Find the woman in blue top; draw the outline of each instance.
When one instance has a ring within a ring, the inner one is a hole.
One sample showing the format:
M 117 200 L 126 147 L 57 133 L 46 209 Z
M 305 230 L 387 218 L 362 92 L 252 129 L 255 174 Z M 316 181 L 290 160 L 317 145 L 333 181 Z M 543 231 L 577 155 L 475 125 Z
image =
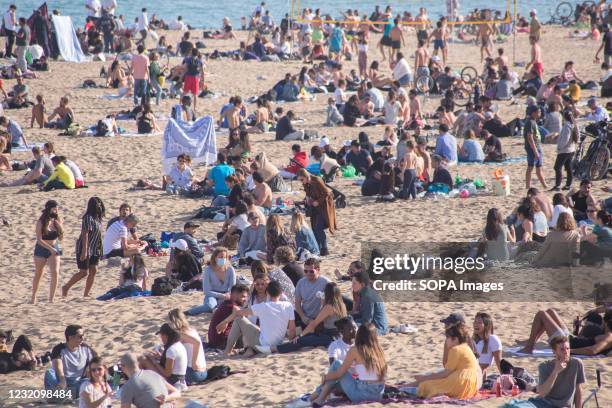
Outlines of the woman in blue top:
M 218 247 L 212 252 L 209 264 L 203 271 L 203 285 L 204 297 L 203 304 L 192 308 L 185 313 L 191 316 L 203 313 L 212 313 L 217 305 L 230 298 L 231 289 L 236 283 L 236 276 L 235 271 L 231 265 L 228 254 L 228 249 L 224 247 Z
M 344 45 L 347 41 L 343 30 L 342 30 L 340 22 L 336 22 L 335 26 L 332 32 L 330 39 L 329 52 L 336 54 L 341 54 L 343 49 Z
M 307 250 L 314 255 L 319 255 L 320 249 L 312 230 L 307 226 L 304 215 L 300 212 L 295 212 L 292 217 L 291 226 L 290 228 L 291 232 L 296 234 L 295 241 L 295 245 L 298 252 L 301 250 Z
M 582 240 L 580 248 L 581 256 L 581 264 L 586 265 L 592 265 L 596 263 L 601 262 L 606 258 L 612 259 L 612 216 L 602 209 L 596 213 L 594 221 L 595 224 L 590 233 L 583 233 L 581 240 Z
M 476 139 L 475 132 L 470 129 L 466 134 L 464 142 L 460 149 L 458 157 L 460 162 L 478 162 L 482 163 L 484 160 L 484 153 L 482 147 Z
M 391 31 L 393 27 L 393 20 L 391 7 L 387 6 L 384 12 L 381 17 L 381 21 L 385 22 L 383 33 L 383 35 L 379 43 L 379 48 L 381 52 L 382 56 L 382 61 L 386 60 L 383 46 L 389 47 L 389 49 L 392 45 L 392 41 L 390 35 Z M 391 55 L 392 51 L 390 49 L 389 54 L 389 58 L 391 61 Z

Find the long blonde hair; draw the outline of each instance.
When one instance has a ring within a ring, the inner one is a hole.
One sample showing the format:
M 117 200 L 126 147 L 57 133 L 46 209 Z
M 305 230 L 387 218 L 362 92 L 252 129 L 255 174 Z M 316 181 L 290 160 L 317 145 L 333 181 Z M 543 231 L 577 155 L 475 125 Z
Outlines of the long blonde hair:
M 296 211 L 292 216 L 290 229 L 292 233 L 296 233 L 302 229 L 306 223 L 306 221 L 304 216 L 300 211 Z
M 168 317 L 170 324 L 172 328 L 180 333 L 183 333 L 188 330 L 190 326 L 183 311 L 179 308 L 175 308 L 168 313 Z
M 378 341 L 376 327 L 371 323 L 367 323 L 360 326 L 356 334 L 355 342 L 355 346 L 359 354 L 363 358 L 366 369 L 375 371 L 380 379 L 384 379 L 387 371 L 387 365 L 383 351 Z
M 280 218 L 277 214 L 274 214 L 269 216 L 266 224 L 266 232 L 269 233 L 274 233 L 275 236 L 279 236 L 283 235 L 284 231 L 284 227 Z
M 341 318 L 347 316 L 347 312 L 346 307 L 344 303 L 340 289 L 337 284 L 333 282 L 326 283 L 324 290 L 324 303 L 331 305 L 334 311 L 334 315 L 338 318 Z

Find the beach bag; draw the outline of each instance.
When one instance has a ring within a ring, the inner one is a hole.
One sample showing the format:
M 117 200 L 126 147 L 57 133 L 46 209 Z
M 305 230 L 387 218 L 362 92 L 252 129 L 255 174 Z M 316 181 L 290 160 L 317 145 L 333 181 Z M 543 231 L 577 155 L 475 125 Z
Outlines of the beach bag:
M 172 294 L 173 290 L 181 285 L 180 281 L 176 279 L 165 277 L 159 277 L 155 279 L 151 288 L 151 292 L 152 296 L 166 296 Z
M 225 365 L 216 365 L 207 370 L 207 376 L 206 380 L 208 381 L 212 381 L 222 379 L 227 377 L 230 375 L 231 369 L 229 366 Z
M 223 207 L 202 207 L 194 217 L 195 218 L 213 220 L 217 214 L 225 210 L 224 209 Z
M 280 174 L 277 174 L 277 175 L 271 178 L 267 183 L 273 192 L 286 192 L 290 191 L 290 188 L 289 188 Z
M 71 136 L 76 136 L 80 134 L 81 128 L 79 124 L 75 123 L 71 123 L 65 130 L 62 134 L 62 135 Z
M 343 177 L 348 178 L 355 177 L 357 172 L 356 173 L 356 169 L 350 164 L 342 168 L 342 173 Z
M 94 135 L 102 137 L 103 136 L 107 136 L 110 130 L 107 125 L 105 121 L 101 120 L 99 120 L 96 126 L 96 130 Z
M 73 115 L 67 112 L 64 123 L 66 129 L 69 129 L 72 124 L 73 126 L 74 119 Z

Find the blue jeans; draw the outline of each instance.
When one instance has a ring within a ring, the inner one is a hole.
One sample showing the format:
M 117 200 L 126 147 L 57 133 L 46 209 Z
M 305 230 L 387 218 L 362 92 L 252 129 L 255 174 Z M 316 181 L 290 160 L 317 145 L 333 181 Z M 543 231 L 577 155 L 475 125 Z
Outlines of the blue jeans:
M 277 349 L 279 353 L 287 353 L 295 351 L 305 347 L 329 347 L 333 339 L 332 335 L 326 333 L 319 335 L 311 333 L 304 336 L 298 338 L 298 340 L 296 343 L 290 342 L 278 345 Z
M 378 401 L 382 399 L 384 388 L 384 383 L 372 383 L 366 382 L 353 378 L 350 372 L 347 371 L 339 380 L 329 381 L 325 383 L 341 389 L 347 396 L 351 402 Z M 335 360 L 331 366 L 329 372 L 336 372 L 341 366 L 343 361 Z M 318 386 L 317 391 L 319 394 L 322 387 Z
M 503 408 L 554 408 L 554 405 L 548 403 L 545 399 L 537 397 L 533 397 L 526 400 L 520 400 L 516 399 L 512 400 L 504 405 L 503 404 Z
M 162 92 L 162 88 L 157 79 L 151 79 L 150 84 L 152 89 L 154 89 L 156 94 L 156 105 L 159 106 L 161 98 Z
M 213 200 L 211 205 L 214 207 L 223 207 L 228 205 L 229 203 L 227 196 L 223 195 L 217 195 Z
M 327 228 L 325 219 L 323 215 L 317 214 L 316 220 L 313 226 L 313 231 L 316 240 L 319 246 L 320 251 L 327 250 L 327 239 L 325 229 Z
M 186 375 L 186 379 L 187 385 L 191 385 L 203 383 L 207 378 L 207 371 L 194 371 L 191 367 L 187 367 Z
M 206 295 L 202 305 L 196 306 L 186 311 L 185 314 L 189 316 L 192 316 L 204 313 L 212 313 L 216 307 L 218 303 L 217 298 L 210 296 Z
M 100 296 L 96 299 L 100 301 L 105 301 L 113 299 L 117 300 L 122 299 L 133 296 L 141 292 L 141 288 L 134 284 L 131 285 L 113 288 L 103 295 Z
M 146 98 L 147 90 L 147 81 L 143 79 L 135 79 L 134 82 L 134 93 L 133 98 L 135 106 L 136 104 L 137 106 L 140 102 L 139 98 Z
M 56 389 L 59 385 L 59 381 L 54 370 L 52 369 L 46 369 L 44 377 L 44 386 L 46 390 L 52 390 Z M 71 396 L 72 399 L 78 399 L 80 386 L 84 379 L 80 379 L 68 378 L 66 376 L 67 390 L 71 391 L 72 395 Z

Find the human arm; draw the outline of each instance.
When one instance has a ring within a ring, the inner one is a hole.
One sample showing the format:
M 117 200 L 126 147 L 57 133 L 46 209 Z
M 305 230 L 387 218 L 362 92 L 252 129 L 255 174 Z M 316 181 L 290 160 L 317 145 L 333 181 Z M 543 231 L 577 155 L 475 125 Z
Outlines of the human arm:
M 602 339 L 598 341 L 593 345 L 588 347 L 584 347 L 570 350 L 573 355 L 586 355 L 593 356 L 598 354 L 602 351 L 612 346 L 612 334 L 608 334 Z
M 545 381 L 540 383 L 537 387 L 537 392 L 539 397 L 545 397 L 551 392 L 554 387 L 555 383 L 560 372 L 567 366 L 567 362 L 561 362 L 555 358 L 554 362 L 554 366 L 549 374 L 544 371 L 540 365 L 539 374 L 540 379 L 544 378 L 548 374 L 548 376 Z
M 577 383 L 574 395 L 574 407 L 578 407 L 580 408 L 583 406 L 582 403 L 582 385 L 581 383 Z
M 350 369 L 358 354 L 357 349 L 353 346 L 349 351 L 345 359 L 339 369 L 335 371 L 331 371 L 322 377 L 324 382 L 338 380 Z
M 310 320 L 305 314 L 302 307 L 302 298 L 300 294 L 296 291 L 295 296 L 295 309 L 296 313 L 300 316 L 301 319 L 304 324 L 309 324 Z
M 447 369 L 443 369 L 443 370 L 430 374 L 424 375 L 417 375 L 415 376 L 415 380 L 420 383 L 421 382 L 428 380 L 437 380 L 446 378 L 453 373 L 454 370 Z
M 65 389 L 67 388 L 67 384 L 63 369 L 63 364 L 61 360 L 58 355 L 58 358 L 54 358 L 52 361 L 52 367 L 55 372 L 57 380 L 58 380 L 58 388 L 61 389 Z
M 37 244 L 47 249 L 53 253 L 57 253 L 56 249 L 51 245 L 46 242 L 46 241 L 42 239 L 42 224 L 39 220 L 36 225 L 36 234 Z
M 314 332 L 317 326 L 323 322 L 327 318 L 334 313 L 332 306 L 328 304 L 322 307 L 315 319 L 310 321 L 305 329 L 302 331 L 301 336 L 305 336 L 306 335 Z
M 192 355 L 192 369 L 195 371 L 201 371 L 202 367 L 198 366 L 197 362 L 200 351 L 200 340 L 188 334 L 183 333 L 181 336 L 181 342 L 184 344 L 191 344 L 193 352 Z
M 161 395 L 154 398 L 161 404 L 177 399 L 181 396 L 180 390 L 179 390 L 170 384 L 164 381 L 168 394 L 166 395 Z M 122 408 L 124 408 L 123 405 L 122 403 Z M 129 403 L 128 406 L 129 408 Z
M 95 400 L 93 398 L 93 393 L 88 392 L 87 388 L 80 392 L 79 397 L 80 395 L 80 400 L 84 402 L 87 408 L 96 408 L 100 407 L 107 408 L 103 405 L 110 396 L 111 396 L 113 392 L 111 387 L 105 382 L 101 382 L 102 391 L 102 395 L 99 399 Z M 93 385 L 90 386 L 93 388 Z

